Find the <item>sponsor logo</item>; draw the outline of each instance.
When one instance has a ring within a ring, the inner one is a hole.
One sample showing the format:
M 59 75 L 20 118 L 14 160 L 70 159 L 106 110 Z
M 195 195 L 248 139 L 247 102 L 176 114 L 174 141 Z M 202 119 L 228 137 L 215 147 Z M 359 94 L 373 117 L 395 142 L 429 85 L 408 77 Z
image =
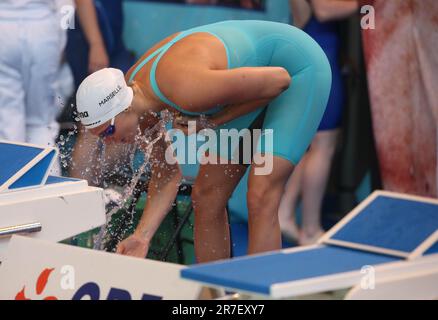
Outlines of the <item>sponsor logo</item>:
M 72 296 L 71 300 L 80 300 L 85 298 L 92 300 L 100 300 L 102 296 L 101 289 L 97 283 L 90 281 L 80 286 L 78 290 L 76 290 Z M 47 268 L 42 271 L 38 277 L 36 284 L 36 296 L 42 296 L 49 281 L 49 279 L 55 268 Z M 106 296 L 106 300 L 133 300 L 130 292 L 126 290 L 119 288 L 111 287 Z M 17 293 L 14 300 L 31 300 L 26 294 L 26 286 L 23 286 L 22 290 Z M 142 300 L 162 300 L 161 296 L 152 295 L 148 294 L 144 294 L 139 298 Z M 49 295 L 45 295 L 41 300 L 58 300 L 57 296 Z
M 165 152 L 165 159 L 167 163 L 171 165 L 180 164 L 200 165 L 211 164 L 237 164 L 248 165 L 255 164 L 255 175 L 268 175 L 272 173 L 274 157 L 274 129 L 254 129 L 250 130 L 246 128 L 241 130 L 233 129 L 216 129 L 206 128 L 198 132 L 196 121 L 188 121 L 187 126 L 188 137 L 181 129 L 171 129 L 164 132 L 164 138 L 169 144 Z M 263 148 L 263 152 L 258 152 L 258 144 Z
M 40 296 L 42 295 L 45 289 L 51 274 L 54 270 L 54 268 L 45 268 L 40 274 L 37 280 L 36 285 L 36 293 L 39 297 Z M 23 286 L 22 290 L 16 294 L 15 299 L 16 300 L 32 300 L 28 298 L 26 296 L 26 286 Z M 43 300 L 58 300 L 58 298 L 54 296 L 47 296 L 43 298 L 41 299 Z
M 86 111 L 84 112 L 79 112 L 78 117 L 82 119 L 84 118 L 88 118 L 89 116 L 88 112 Z
M 91 300 L 100 300 L 101 295 L 101 291 L 99 285 L 93 282 L 88 282 L 81 286 L 73 296 L 71 300 L 82 300 L 83 298 L 87 298 Z M 110 288 L 107 297 L 106 295 L 106 300 L 132 300 L 131 294 L 126 290 L 118 288 Z M 162 300 L 162 297 L 157 296 L 153 295 L 144 294 L 141 296 L 141 300 Z

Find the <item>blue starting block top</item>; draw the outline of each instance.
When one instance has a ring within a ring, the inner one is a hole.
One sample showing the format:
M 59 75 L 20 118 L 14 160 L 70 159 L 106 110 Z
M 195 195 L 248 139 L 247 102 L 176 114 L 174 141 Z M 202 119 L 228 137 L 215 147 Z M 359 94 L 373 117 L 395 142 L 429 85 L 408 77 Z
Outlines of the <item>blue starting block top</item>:
M 52 176 L 48 176 L 46 183 L 46 185 L 59 184 L 59 183 L 72 182 L 78 182 L 82 180 L 78 179 L 65 177 Z
M 57 150 L 54 148 L 47 148 L 26 144 L 16 144 L 8 142 L 0 141 L 0 192 L 5 192 L 44 185 L 47 179 L 49 170 L 57 155 Z
M 259 255 L 193 266 L 181 271 L 181 277 L 216 286 L 242 291 L 279 297 L 281 290 L 298 290 L 305 282 L 308 286 L 330 281 L 345 281 L 349 277 L 359 274 L 363 267 L 385 265 L 438 253 L 438 200 L 378 191 L 374 193 L 322 237 L 320 246 L 306 247 Z
M 394 257 L 337 247 L 323 246 L 291 253 L 281 252 L 257 256 L 241 258 L 215 263 L 195 266 L 181 270 L 181 277 L 227 288 L 238 288 L 239 290 L 267 295 L 271 294 L 272 285 L 302 280 L 306 280 L 319 277 L 354 271 L 360 271 L 363 266 L 370 265 L 377 265 L 390 262 L 398 261 L 402 258 Z
M 375 252 L 384 253 L 407 258 L 421 255 L 438 241 L 438 200 L 381 192 L 376 192 L 367 199 L 322 237 L 321 243 L 338 245 Z
M 438 242 L 437 242 L 427 250 L 424 254 L 425 255 L 429 255 L 438 253 Z

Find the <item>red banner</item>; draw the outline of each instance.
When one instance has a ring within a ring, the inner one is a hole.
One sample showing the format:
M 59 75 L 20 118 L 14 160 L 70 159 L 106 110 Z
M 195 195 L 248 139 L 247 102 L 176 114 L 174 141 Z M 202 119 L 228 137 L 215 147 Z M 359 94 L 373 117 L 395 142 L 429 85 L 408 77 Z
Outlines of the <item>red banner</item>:
M 437 196 L 437 178 L 438 80 L 438 0 L 375 0 L 362 2 L 373 6 L 375 15 L 375 29 L 367 29 L 363 31 L 364 46 L 367 68 L 374 131 L 383 184 L 386 190 L 435 197 Z

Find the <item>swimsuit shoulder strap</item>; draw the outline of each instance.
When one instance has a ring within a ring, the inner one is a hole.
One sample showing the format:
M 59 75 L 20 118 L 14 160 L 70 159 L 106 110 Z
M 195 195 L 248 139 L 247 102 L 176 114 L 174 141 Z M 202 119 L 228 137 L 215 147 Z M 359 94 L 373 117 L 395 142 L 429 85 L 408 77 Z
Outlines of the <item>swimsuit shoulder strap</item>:
M 139 63 L 131 74 L 130 79 L 129 77 L 128 83 L 132 83 L 132 82 L 139 71 L 151 60 L 155 57 L 162 51 L 165 46 L 165 45 L 159 48 L 148 56 L 140 63 Z
M 156 80 L 156 72 L 159 62 L 166 52 L 177 42 L 192 33 L 191 31 L 186 31 L 180 33 L 166 44 L 159 48 L 143 60 L 135 69 L 132 73 L 129 79 L 129 83 L 131 83 L 136 75 L 141 69 L 145 65 L 154 58 L 156 57 L 151 69 L 150 74 L 150 80 L 151 86 L 154 92 L 160 99 L 163 102 L 177 110 L 186 114 L 190 114 L 197 115 L 197 113 L 188 112 L 184 110 L 174 103 L 167 98 L 161 91 Z

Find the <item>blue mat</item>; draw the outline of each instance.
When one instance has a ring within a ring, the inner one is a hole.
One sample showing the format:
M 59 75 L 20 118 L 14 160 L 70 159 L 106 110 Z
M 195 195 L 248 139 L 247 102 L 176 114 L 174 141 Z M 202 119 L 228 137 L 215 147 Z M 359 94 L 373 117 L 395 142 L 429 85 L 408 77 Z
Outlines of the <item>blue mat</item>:
M 54 156 L 55 156 L 56 152 L 52 151 L 36 164 L 28 171 L 21 177 L 14 182 L 8 189 L 15 189 L 28 187 L 33 186 L 41 185 L 46 175 Z
M 334 234 L 331 239 L 344 241 L 352 243 L 371 246 L 410 253 L 413 251 L 438 229 L 438 205 L 429 203 L 409 200 L 385 196 L 379 196 L 367 206 L 356 216 L 343 227 Z
M 61 177 L 53 176 L 49 176 L 46 182 L 46 185 L 57 184 L 57 183 L 72 182 L 76 182 L 81 181 L 81 180 L 73 178 Z
M 4 184 L 8 180 L 44 150 L 45 149 L 40 148 L 36 148 L 5 143 L 0 143 L 0 162 L 1 166 L 0 173 L 0 185 Z
M 31 187 L 40 186 L 46 182 L 47 174 L 57 153 L 56 149 L 52 148 L 46 148 L 37 146 L 14 144 L 15 143 L 0 142 L 0 185 L 3 190 L 13 190 Z M 23 171 L 18 175 L 17 175 L 22 169 Z
M 435 244 L 426 251 L 424 255 L 427 255 L 434 254 L 438 253 L 438 242 L 435 243 Z

